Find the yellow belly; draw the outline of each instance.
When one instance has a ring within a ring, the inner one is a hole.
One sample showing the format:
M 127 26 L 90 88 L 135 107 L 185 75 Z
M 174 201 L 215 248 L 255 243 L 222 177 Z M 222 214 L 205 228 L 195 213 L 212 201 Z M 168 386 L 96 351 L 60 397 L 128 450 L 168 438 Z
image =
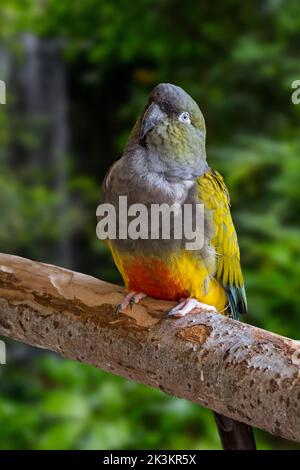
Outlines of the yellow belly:
M 173 255 L 167 261 L 162 259 L 141 255 L 121 255 L 111 248 L 114 260 L 124 280 L 125 285 L 128 290 L 133 291 L 143 292 L 147 295 L 157 299 L 172 300 L 178 301 L 181 298 L 192 297 L 203 303 L 215 306 L 218 311 L 223 310 L 227 304 L 226 291 L 220 282 L 209 275 L 207 266 L 198 258 L 194 257 L 191 253 L 183 252 L 177 255 Z

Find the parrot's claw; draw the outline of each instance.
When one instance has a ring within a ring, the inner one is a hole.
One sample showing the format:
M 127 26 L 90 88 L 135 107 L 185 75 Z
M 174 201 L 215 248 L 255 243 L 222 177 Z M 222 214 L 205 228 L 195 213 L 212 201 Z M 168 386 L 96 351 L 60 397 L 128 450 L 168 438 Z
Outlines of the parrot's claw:
M 182 317 L 189 313 L 194 309 L 200 309 L 206 312 L 217 312 L 217 310 L 214 306 L 205 304 L 197 301 L 197 299 L 192 298 L 189 298 L 185 299 L 181 299 L 180 303 L 168 312 L 168 316 L 173 317 Z
M 117 317 L 118 319 L 119 314 L 121 310 L 122 305 L 121 303 L 116 305 L 114 313 L 116 319 Z
M 119 313 L 123 311 L 124 311 L 129 305 L 131 309 L 133 305 L 136 304 L 142 299 L 146 297 L 146 294 L 145 294 L 141 292 L 137 292 L 133 291 L 133 292 L 128 293 L 121 303 L 116 305 L 115 312 L 115 316 L 118 317 Z

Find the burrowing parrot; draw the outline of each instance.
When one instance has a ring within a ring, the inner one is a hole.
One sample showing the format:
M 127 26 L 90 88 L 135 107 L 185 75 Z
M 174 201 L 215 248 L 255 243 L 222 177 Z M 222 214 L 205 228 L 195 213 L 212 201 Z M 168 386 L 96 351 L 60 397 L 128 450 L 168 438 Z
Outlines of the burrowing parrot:
M 175 204 L 180 207 L 187 203 L 204 205 L 203 246 L 198 250 L 187 250 L 182 240 L 149 239 L 130 239 L 125 237 L 108 240 L 108 244 L 116 264 L 123 278 L 128 294 L 116 310 L 122 310 L 146 296 L 179 302 L 168 314 L 175 317 L 187 315 L 195 308 L 227 314 L 238 320 L 238 314 L 246 312 L 247 306 L 240 260 L 240 255 L 237 237 L 231 216 L 229 194 L 222 176 L 207 165 L 205 144 L 206 130 L 204 118 L 196 102 L 180 87 L 170 84 L 159 84 L 152 92 L 144 110 L 139 117 L 129 137 L 123 156 L 109 170 L 103 183 L 101 202 L 113 204 L 118 212 L 119 196 L 127 196 L 128 206 L 138 203 L 144 204 L 148 207 L 152 204 Z M 251 428 L 247 426 L 215 413 L 216 420 L 224 448 L 241 448 L 254 449 L 255 445 Z

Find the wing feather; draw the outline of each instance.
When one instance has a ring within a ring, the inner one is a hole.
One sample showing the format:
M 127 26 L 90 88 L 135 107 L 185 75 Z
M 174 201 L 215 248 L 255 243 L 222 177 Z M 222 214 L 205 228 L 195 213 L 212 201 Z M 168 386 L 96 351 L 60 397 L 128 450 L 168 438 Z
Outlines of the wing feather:
M 203 202 L 206 211 L 211 211 L 213 215 L 214 233 L 211 239 L 211 244 L 215 249 L 217 256 L 217 267 L 215 276 L 223 285 L 226 291 L 231 312 L 234 318 L 238 318 L 238 313 L 244 313 L 247 309 L 246 297 L 243 278 L 240 261 L 240 254 L 237 236 L 233 223 L 230 211 L 230 198 L 228 190 L 221 175 L 216 171 L 211 169 L 202 176 L 197 179 L 199 199 Z

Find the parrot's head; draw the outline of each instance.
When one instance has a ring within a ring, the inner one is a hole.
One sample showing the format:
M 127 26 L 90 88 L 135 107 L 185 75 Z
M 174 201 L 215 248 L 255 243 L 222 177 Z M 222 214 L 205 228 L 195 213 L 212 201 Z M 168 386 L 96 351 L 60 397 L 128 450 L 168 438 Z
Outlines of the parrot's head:
M 148 102 L 143 113 L 138 120 L 135 134 L 139 141 L 139 145 L 145 149 L 148 162 L 152 170 L 172 178 L 195 179 L 207 170 L 205 143 L 206 130 L 204 118 L 196 102 L 180 87 L 165 83 L 155 87 L 150 95 Z

